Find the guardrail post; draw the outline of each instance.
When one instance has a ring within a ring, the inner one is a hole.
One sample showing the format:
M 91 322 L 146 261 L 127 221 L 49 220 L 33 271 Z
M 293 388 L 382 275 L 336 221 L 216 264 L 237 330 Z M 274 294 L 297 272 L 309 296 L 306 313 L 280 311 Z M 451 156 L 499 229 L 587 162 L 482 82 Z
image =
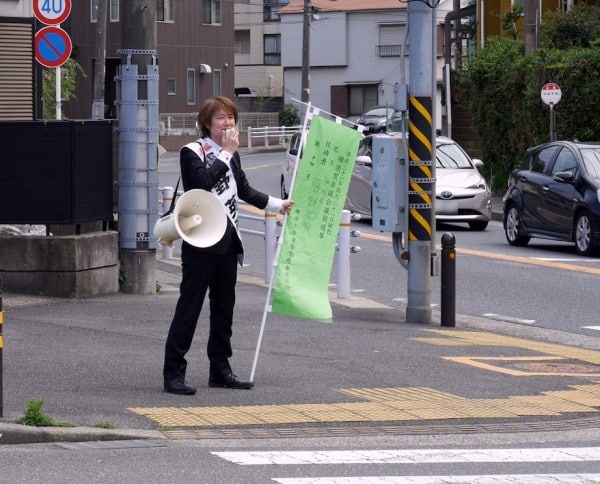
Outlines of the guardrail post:
M 277 216 L 275 213 L 265 212 L 265 238 L 264 236 L 265 244 L 265 282 L 269 284 L 271 283 L 273 276 L 277 247 L 277 237 L 276 233 L 277 223 Z
M 253 128 L 249 126 L 247 130 L 248 141 L 247 142 L 247 146 L 250 150 L 252 147 L 252 130 Z
M 455 265 L 456 260 L 455 243 L 455 236 L 451 233 L 446 233 L 442 235 L 441 264 L 441 326 L 455 327 L 455 281 L 456 276 Z
M 279 145 L 284 146 L 285 146 L 285 134 L 286 130 L 285 126 L 281 126 L 279 129 Z
M 162 200 L 162 216 L 166 213 L 170 207 L 174 196 L 174 187 L 166 186 L 161 189 L 163 197 Z M 162 245 L 162 259 L 173 259 L 173 247 L 172 243 L 167 245 Z
M 269 146 L 269 132 L 270 128 L 268 126 L 266 127 L 265 128 L 265 137 L 264 135 L 265 145 L 264 143 L 265 148 L 268 148 Z
M 337 255 L 337 267 L 338 271 L 337 278 L 337 295 L 339 299 L 344 299 L 349 297 L 350 293 L 350 240 L 351 212 L 347 210 L 342 210 L 341 220 L 338 234 Z
M 3 418 L 3 357 L 3 339 L 2 330 L 3 320 L 2 297 L 2 281 L 0 277 L 0 418 Z

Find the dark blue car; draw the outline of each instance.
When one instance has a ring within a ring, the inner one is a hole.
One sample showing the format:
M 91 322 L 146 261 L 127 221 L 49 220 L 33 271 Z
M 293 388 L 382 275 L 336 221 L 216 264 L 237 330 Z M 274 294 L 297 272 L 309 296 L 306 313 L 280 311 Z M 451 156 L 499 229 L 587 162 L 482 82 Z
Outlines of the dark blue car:
M 577 253 L 581 255 L 591 255 L 596 247 L 600 245 L 600 142 L 553 141 L 531 148 L 527 150 L 519 168 L 511 173 L 508 184 L 508 189 L 503 198 L 504 206 L 504 229 L 507 241 L 512 245 L 519 246 L 525 245 L 533 238 L 541 238 L 573 242 Z

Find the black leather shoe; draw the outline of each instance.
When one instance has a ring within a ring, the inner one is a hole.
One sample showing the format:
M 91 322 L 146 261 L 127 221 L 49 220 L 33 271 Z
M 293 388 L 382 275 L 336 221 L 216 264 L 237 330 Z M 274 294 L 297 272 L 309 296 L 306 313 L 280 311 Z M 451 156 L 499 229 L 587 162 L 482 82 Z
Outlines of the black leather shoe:
M 176 378 L 168 381 L 165 381 L 164 386 L 164 391 L 169 393 L 185 395 L 194 395 L 196 392 L 196 388 L 193 387 L 186 384 L 184 380 L 180 378 Z
M 240 381 L 237 376 L 232 373 L 227 373 L 217 376 L 211 376 L 209 379 L 209 387 L 223 387 L 235 389 L 251 389 L 254 385 L 254 383 L 250 381 Z

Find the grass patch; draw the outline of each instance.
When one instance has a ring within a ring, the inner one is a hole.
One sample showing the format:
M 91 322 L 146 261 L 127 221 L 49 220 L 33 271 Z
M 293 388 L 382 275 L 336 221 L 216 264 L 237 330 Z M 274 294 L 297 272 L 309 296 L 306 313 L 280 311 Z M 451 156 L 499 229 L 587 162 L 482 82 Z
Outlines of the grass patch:
M 41 426 L 68 427 L 75 427 L 74 424 L 66 422 L 60 422 L 55 420 L 42 412 L 41 408 L 43 405 L 43 400 L 30 400 L 27 404 L 25 411 L 24 416 L 16 421 L 18 423 L 23 425 L 40 427 Z
M 116 429 L 116 426 L 113 424 L 109 422 L 100 422 L 98 423 L 93 426 L 97 428 L 108 429 Z

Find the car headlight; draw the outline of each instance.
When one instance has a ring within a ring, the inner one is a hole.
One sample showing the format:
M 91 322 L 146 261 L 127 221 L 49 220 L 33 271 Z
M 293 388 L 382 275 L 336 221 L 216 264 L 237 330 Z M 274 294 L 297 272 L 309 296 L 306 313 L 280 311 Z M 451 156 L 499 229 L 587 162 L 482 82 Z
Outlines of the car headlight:
M 480 183 L 473 184 L 467 187 L 469 189 L 480 189 L 485 190 L 486 188 L 486 184 L 483 182 L 478 182 Z

